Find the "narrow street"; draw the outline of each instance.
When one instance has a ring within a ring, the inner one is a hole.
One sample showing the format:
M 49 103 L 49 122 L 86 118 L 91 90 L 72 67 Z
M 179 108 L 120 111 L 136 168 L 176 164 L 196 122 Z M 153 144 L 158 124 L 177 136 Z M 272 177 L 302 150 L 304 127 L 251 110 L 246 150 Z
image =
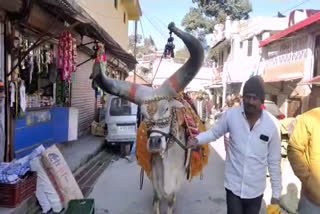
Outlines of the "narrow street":
M 136 161 L 130 162 L 125 159 L 120 159 L 109 166 L 100 177 L 89 197 L 95 199 L 96 209 L 97 213 L 126 214 L 150 214 L 152 211 L 152 187 L 147 176 L 145 176 L 143 189 L 139 191 L 139 184 L 140 168 L 136 163 Z M 191 183 L 186 182 L 177 196 L 177 201 L 175 213 L 180 214 L 187 213 L 198 214 L 213 214 L 226 213 L 225 198 L 225 191 L 223 186 L 224 166 L 224 161 L 214 149 L 212 149 L 208 166 L 204 169 L 204 179 L 195 178 Z M 166 208 L 166 204 L 162 203 L 162 212 L 165 212 Z M 223 143 L 217 143 L 217 145 L 223 149 Z
M 94 187 L 88 198 L 95 198 L 96 212 L 99 214 L 109 213 L 114 214 L 150 214 L 152 211 L 152 187 L 149 179 L 145 175 L 143 188 L 140 192 L 139 187 L 140 168 L 132 157 L 134 161 L 130 161 L 126 159 L 119 159 L 110 164 L 106 170 L 102 173 Z M 175 214 L 182 214 L 186 213 L 199 214 L 226 214 L 226 205 L 224 184 L 224 166 L 225 152 L 222 138 L 216 142 L 211 144 L 211 153 L 209 163 L 204 172 L 204 176 L 203 180 L 196 178 L 191 183 L 186 182 L 178 193 Z M 283 178 L 282 182 L 283 186 L 282 195 L 287 194 L 287 188 L 289 184 L 293 184 L 300 191 L 300 182 L 294 175 L 288 161 L 284 161 L 283 166 Z M 270 201 L 272 192 L 271 189 L 270 179 L 268 179 L 260 214 L 266 214 L 266 205 Z M 162 203 L 162 213 L 166 212 L 166 203 Z

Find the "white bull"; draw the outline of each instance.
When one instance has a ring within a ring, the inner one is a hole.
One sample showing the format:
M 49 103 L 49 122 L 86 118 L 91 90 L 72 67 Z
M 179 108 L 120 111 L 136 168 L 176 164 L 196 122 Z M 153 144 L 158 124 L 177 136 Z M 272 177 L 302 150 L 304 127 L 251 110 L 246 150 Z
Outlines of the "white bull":
M 123 81 L 107 78 L 105 74 L 101 72 L 99 64 L 95 64 L 91 78 L 105 91 L 109 93 L 129 100 L 141 106 L 141 111 L 144 116 L 148 131 L 149 138 L 148 141 L 148 151 L 152 153 L 152 166 L 151 179 L 154 191 L 153 206 L 153 213 L 160 214 L 160 200 L 164 198 L 168 200 L 168 214 L 172 214 L 177 192 L 186 179 L 187 169 L 187 165 L 185 160 L 186 154 L 185 146 L 186 144 L 185 129 L 179 126 L 176 113 L 177 108 L 185 108 L 182 103 L 173 98 L 187 86 L 201 68 L 204 57 L 203 49 L 200 42 L 190 34 L 186 33 L 175 27 L 174 23 L 170 23 L 168 27 L 170 31 L 174 33 L 183 40 L 189 51 L 190 57 L 186 63 L 168 79 L 163 83 L 161 87 L 156 89 Z

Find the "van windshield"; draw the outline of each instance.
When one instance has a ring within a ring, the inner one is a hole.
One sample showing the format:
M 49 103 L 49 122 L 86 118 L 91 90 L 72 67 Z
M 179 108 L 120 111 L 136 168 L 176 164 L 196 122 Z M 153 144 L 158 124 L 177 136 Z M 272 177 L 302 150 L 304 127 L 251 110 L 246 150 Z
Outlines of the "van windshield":
M 113 116 L 117 116 L 132 115 L 136 115 L 137 113 L 137 106 L 134 104 L 133 104 L 127 100 L 119 98 L 113 98 L 111 101 L 110 111 L 110 115 Z

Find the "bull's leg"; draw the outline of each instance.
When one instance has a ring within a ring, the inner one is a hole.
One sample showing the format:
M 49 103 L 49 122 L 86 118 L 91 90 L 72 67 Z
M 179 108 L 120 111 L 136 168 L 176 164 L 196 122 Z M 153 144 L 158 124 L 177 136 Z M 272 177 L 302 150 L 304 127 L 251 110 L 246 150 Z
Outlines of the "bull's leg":
M 176 196 L 174 193 L 170 195 L 168 199 L 168 207 L 167 214 L 171 214 L 173 213 L 173 209 L 176 201 Z
M 154 192 L 153 203 L 153 213 L 156 214 L 160 214 L 160 200 L 159 196 L 155 193 Z

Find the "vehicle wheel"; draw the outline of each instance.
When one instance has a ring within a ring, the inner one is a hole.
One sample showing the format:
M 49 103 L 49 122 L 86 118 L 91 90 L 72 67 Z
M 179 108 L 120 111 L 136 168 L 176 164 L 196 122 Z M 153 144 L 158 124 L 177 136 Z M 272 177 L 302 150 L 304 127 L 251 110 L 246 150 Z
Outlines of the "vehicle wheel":
M 120 155 L 122 156 L 126 156 L 130 155 L 131 147 L 131 145 L 129 144 L 121 144 L 120 149 Z
M 112 144 L 106 140 L 103 142 L 105 142 L 105 146 L 107 149 L 111 148 Z

